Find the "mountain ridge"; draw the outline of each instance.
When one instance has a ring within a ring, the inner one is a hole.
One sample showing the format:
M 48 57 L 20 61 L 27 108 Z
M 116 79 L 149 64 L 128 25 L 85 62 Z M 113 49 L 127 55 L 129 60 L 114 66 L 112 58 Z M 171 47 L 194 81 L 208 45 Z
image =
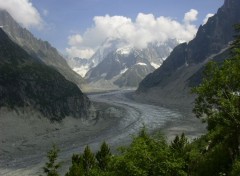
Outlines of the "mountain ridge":
M 222 51 L 227 49 L 229 45 L 233 39 L 234 31 L 233 25 L 240 22 L 240 1 L 234 0 L 225 0 L 224 4 L 213 17 L 210 17 L 208 21 L 205 25 L 199 27 L 198 31 L 195 38 L 188 43 L 184 43 L 177 46 L 172 52 L 169 57 L 165 60 L 160 68 L 156 70 L 152 73 L 145 77 L 141 83 L 140 83 L 135 95 L 135 98 L 141 98 L 141 96 L 148 97 L 152 101 L 162 101 L 171 103 L 175 103 L 179 100 L 181 106 L 181 102 L 188 102 L 189 105 L 193 101 L 194 97 L 193 95 L 190 95 L 190 85 L 197 85 L 192 78 L 194 74 L 196 78 L 196 73 L 200 74 L 199 70 L 203 70 L 203 68 L 207 61 L 212 60 L 220 60 L 216 57 L 221 57 Z M 194 80 L 199 82 L 199 78 Z
M 55 68 L 67 79 L 75 83 L 79 86 L 84 83 L 84 79 L 73 71 L 72 70 L 68 65 L 65 59 L 60 55 L 56 49 L 56 48 L 52 47 L 47 41 L 43 41 L 33 36 L 33 34 L 26 29 L 20 26 L 11 16 L 8 12 L 4 10 L 0 10 L 0 23 L 3 27 L 2 28 L 8 35 L 11 39 L 27 51 L 32 56 L 40 58 L 46 64 Z
M 39 59 L 30 55 L 18 45 L 12 41 L 6 33 L 0 28 L 0 60 L 1 58 L 0 67 L 0 108 L 7 107 L 11 109 L 24 108 L 30 107 L 40 112 L 44 116 L 51 120 L 60 120 L 68 116 L 79 118 L 88 118 L 90 114 L 90 110 L 91 104 L 89 100 L 75 84 L 65 79 L 60 73 L 50 66 L 45 65 L 45 63 Z
M 137 87 L 139 82 L 148 74 L 154 71 L 156 67 L 158 67 L 169 54 L 173 47 L 177 45 L 177 41 L 173 39 L 163 43 L 154 42 L 156 43 L 150 43 L 147 48 L 142 49 L 138 49 L 130 46 L 125 43 L 119 39 L 109 39 L 104 42 L 102 47 L 100 47 L 92 58 L 100 61 L 96 66 L 91 68 L 86 74 L 85 77 L 90 85 L 97 86 L 102 86 L 104 81 L 104 85 L 108 84 L 108 88 L 118 89 L 122 87 Z M 83 65 L 83 59 L 79 59 Z M 98 54 L 101 58 L 96 59 Z M 88 62 L 93 63 L 91 58 Z M 77 69 L 75 66 L 74 68 L 76 71 Z

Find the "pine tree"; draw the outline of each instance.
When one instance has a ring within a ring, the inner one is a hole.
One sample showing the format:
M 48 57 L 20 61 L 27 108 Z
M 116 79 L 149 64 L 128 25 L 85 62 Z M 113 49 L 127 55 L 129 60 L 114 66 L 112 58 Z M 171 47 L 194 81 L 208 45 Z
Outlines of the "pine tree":
M 88 175 L 90 171 L 95 165 L 96 163 L 94 154 L 92 153 L 90 147 L 88 146 L 87 145 L 82 156 L 83 164 L 83 168 L 85 172 L 86 175 Z
M 188 139 L 186 138 L 184 133 L 183 132 L 179 138 L 178 134 L 173 141 L 172 140 L 170 148 L 175 151 L 179 153 L 179 154 L 183 153 L 183 152 L 185 148 L 188 143 Z
M 52 149 L 48 152 L 47 156 L 49 161 L 44 165 L 46 166 L 42 169 L 44 169 L 44 173 L 48 176 L 59 176 L 58 171 L 57 173 L 57 169 L 60 167 L 60 163 L 56 163 L 57 157 L 58 157 L 59 149 L 55 146 L 57 145 L 53 145 Z
M 107 170 L 110 160 L 111 156 L 110 148 L 109 147 L 106 143 L 105 141 L 104 141 L 101 146 L 100 151 L 98 151 L 96 155 L 96 160 L 97 158 L 99 168 L 104 171 Z
M 74 164 L 81 165 L 83 160 L 82 156 L 78 154 L 73 154 L 72 159 L 72 164 Z
M 83 159 L 81 155 L 77 154 L 73 154 L 72 159 L 72 165 L 69 169 L 68 173 L 64 176 L 84 176 L 83 161 Z

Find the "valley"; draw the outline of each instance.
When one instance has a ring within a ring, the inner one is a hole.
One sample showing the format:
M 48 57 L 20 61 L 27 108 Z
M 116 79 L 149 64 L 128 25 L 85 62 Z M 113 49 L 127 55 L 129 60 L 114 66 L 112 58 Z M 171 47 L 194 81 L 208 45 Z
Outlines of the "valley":
M 95 104 L 96 108 L 101 109 L 96 119 L 88 120 L 80 120 L 72 118 L 66 118 L 60 123 L 55 123 L 49 124 L 46 119 L 35 119 L 36 114 L 29 112 L 31 118 L 26 119 L 27 113 L 23 116 L 15 114 L 6 110 L 0 113 L 9 117 L 6 119 L 1 119 L 1 123 L 0 131 L 1 137 L 0 156 L 0 175 L 16 175 L 20 176 L 33 175 L 38 175 L 42 173 L 41 168 L 46 161 L 46 153 L 50 148 L 53 143 L 61 148 L 60 156 L 60 160 L 64 161 L 63 166 L 64 173 L 70 163 L 69 159 L 73 153 L 78 153 L 82 151 L 86 145 L 90 145 L 94 152 L 98 149 L 101 142 L 105 140 L 114 150 L 118 147 L 130 143 L 131 136 L 137 133 L 144 125 L 152 132 L 160 130 L 168 136 L 170 140 L 175 135 L 184 131 L 191 139 L 200 135 L 204 132 L 204 127 L 198 119 L 192 118 L 189 114 L 152 105 L 138 103 L 128 98 L 124 95 L 131 93 L 131 89 L 111 92 L 94 94 L 89 94 L 89 98 Z M 18 133 L 13 133 L 9 127 L 14 127 Z M 14 126 L 17 121 L 18 126 Z
M 152 2 L 124 3 L 111 2 L 103 3 L 86 1 L 79 3 L 64 3 L 60 1 L 51 8 L 52 4 L 48 1 L 23 0 L 24 8 L 19 4 L 19 0 L 6 1 L 0 0 L 0 176 L 64 175 L 68 176 L 83 175 L 91 176 L 110 175 L 123 176 L 196 175 L 213 176 L 224 175 L 239 176 L 240 170 L 240 108 L 240 86 L 239 82 L 240 76 L 240 0 L 229 0 L 202 2 L 189 1 L 184 9 L 173 6 L 177 1 L 165 2 L 169 7 L 165 9 L 160 1 Z M 54 144 L 60 149 L 59 153 L 51 149 Z M 56 157 L 61 164 L 60 168 L 54 163 Z M 29 16 L 34 17 L 35 20 L 24 19 Z M 118 150 L 122 146 L 127 146 L 126 149 Z M 106 8 L 98 8 L 104 3 Z M 122 8 L 125 12 L 115 11 Z M 170 14 L 163 14 L 166 9 Z M 132 9 L 121 6 L 125 4 Z M 108 144 L 101 145 L 104 141 Z M 141 130 L 146 127 L 147 131 Z

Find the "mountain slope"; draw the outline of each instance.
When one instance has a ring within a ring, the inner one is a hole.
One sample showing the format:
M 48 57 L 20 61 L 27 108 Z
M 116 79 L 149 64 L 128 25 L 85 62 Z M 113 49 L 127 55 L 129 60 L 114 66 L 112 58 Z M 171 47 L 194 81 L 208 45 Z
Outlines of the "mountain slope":
M 93 64 L 89 59 L 80 58 L 76 57 L 72 58 L 68 58 L 67 61 L 68 64 L 72 69 L 74 71 L 81 76 L 84 77 L 89 70 Z
M 67 80 L 59 73 L 55 69 L 45 65 L 40 59 L 32 57 L 24 50 L 10 39 L 6 33 L 0 28 L 0 102 L 0 107 L 8 107 L 13 109 L 30 107 L 42 113 L 42 115 L 52 120 L 60 120 L 68 116 L 72 116 L 77 118 L 88 117 L 89 113 L 90 103 L 89 99 L 87 98 L 75 84 Z
M 91 64 L 92 64 L 90 68 L 91 68 L 95 67 L 105 59 L 109 53 L 111 53 L 124 46 L 127 45 L 126 41 L 124 41 L 118 38 L 107 38 L 100 46 L 91 58 L 89 59 Z
M 87 80 L 91 83 L 94 83 L 100 81 L 108 81 L 120 87 L 136 87 L 138 84 L 143 78 L 146 75 L 154 70 L 149 61 L 142 57 L 140 53 L 136 50 L 132 50 L 131 48 L 120 48 L 122 49 L 117 49 L 116 51 L 109 53 L 103 61 L 95 67 L 89 71 L 86 75 Z M 131 81 L 134 79 L 134 82 Z
M 109 83 L 109 86 L 113 85 L 114 88 L 123 87 L 137 87 L 140 81 L 148 74 L 154 71 L 158 67 L 162 64 L 163 60 L 169 55 L 173 47 L 177 45 L 177 40 L 170 40 L 164 43 L 159 43 L 157 42 L 148 44 L 147 48 L 142 49 L 138 49 L 130 46 L 123 42 L 119 39 L 116 40 L 111 40 L 111 42 L 105 43 L 104 47 L 99 47 L 102 48 L 102 53 L 106 53 L 104 54 L 107 55 L 96 60 L 103 60 L 99 64 L 91 69 L 87 73 L 85 77 L 89 82 L 95 86 L 99 83 L 102 87 L 101 81 L 105 84 Z M 99 56 L 100 50 L 97 51 Z M 96 54 L 95 54 L 93 58 L 96 58 Z M 105 47 L 108 50 L 104 50 Z
M 56 49 L 51 46 L 48 42 L 37 39 L 26 29 L 21 27 L 9 14 L 9 13 L 3 10 L 0 10 L 0 25 L 3 26 L 3 30 L 9 35 L 11 39 L 23 48 L 31 55 L 39 58 L 45 63 L 50 66 L 52 66 L 58 70 L 61 74 L 65 76 L 65 78 L 77 84 L 78 85 L 82 84 L 84 82 L 83 78 L 74 72 L 68 65 L 64 58 L 60 55 Z
M 222 57 L 224 53 L 229 46 L 229 44 L 233 39 L 234 32 L 233 25 L 240 22 L 240 1 L 236 0 L 225 0 L 224 5 L 218 10 L 217 14 L 210 18 L 204 26 L 200 26 L 196 36 L 193 40 L 188 43 L 181 44 L 175 48 L 168 58 L 164 62 L 161 67 L 152 73 L 147 76 L 140 84 L 137 93 L 138 97 L 144 96 L 148 96 L 152 101 L 161 101 L 166 102 L 167 98 L 171 104 L 171 102 L 176 102 L 181 99 L 182 101 L 193 98 L 189 96 L 190 85 L 196 85 L 199 80 L 195 77 L 200 77 L 201 71 L 206 63 L 210 60 L 214 58 L 218 61 L 217 57 Z
M 129 68 L 115 81 L 114 80 L 114 84 L 118 85 L 120 87 L 137 87 L 138 85 L 145 76 L 150 73 L 154 71 L 154 69 L 150 64 L 146 64 L 141 62 L 139 62 Z

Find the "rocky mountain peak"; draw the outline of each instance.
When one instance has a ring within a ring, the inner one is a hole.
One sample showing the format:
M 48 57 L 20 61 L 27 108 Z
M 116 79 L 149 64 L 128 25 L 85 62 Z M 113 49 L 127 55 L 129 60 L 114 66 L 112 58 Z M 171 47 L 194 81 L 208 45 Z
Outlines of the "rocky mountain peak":
M 83 83 L 84 81 L 82 77 L 74 72 L 68 65 L 65 59 L 60 55 L 56 49 L 56 48 L 52 47 L 47 41 L 43 41 L 34 37 L 28 30 L 20 26 L 7 11 L 3 10 L 0 10 L 0 26 L 2 26 L 2 28 L 14 42 L 21 46 L 24 49 L 31 55 L 40 59 L 45 63 L 50 66 L 52 66 L 58 70 L 65 78 L 79 85 Z
M 208 61 L 212 59 L 216 59 L 220 55 L 221 60 L 223 60 L 224 52 L 228 49 L 230 43 L 233 39 L 234 33 L 234 25 L 240 22 L 240 0 L 225 0 L 223 5 L 217 12 L 214 16 L 209 18 L 208 22 L 204 25 L 200 26 L 197 33 L 195 38 L 188 43 L 184 43 L 179 45 L 175 48 L 167 59 L 163 62 L 162 66 L 144 78 L 142 82 L 139 84 L 138 93 L 145 92 L 145 93 L 153 91 L 159 95 L 161 95 L 162 100 L 165 97 L 176 99 L 176 97 L 184 97 L 184 92 L 188 94 L 185 97 L 189 96 L 189 87 L 191 81 L 191 85 L 196 85 L 201 78 L 201 72 Z M 193 74 L 196 79 L 193 80 Z

